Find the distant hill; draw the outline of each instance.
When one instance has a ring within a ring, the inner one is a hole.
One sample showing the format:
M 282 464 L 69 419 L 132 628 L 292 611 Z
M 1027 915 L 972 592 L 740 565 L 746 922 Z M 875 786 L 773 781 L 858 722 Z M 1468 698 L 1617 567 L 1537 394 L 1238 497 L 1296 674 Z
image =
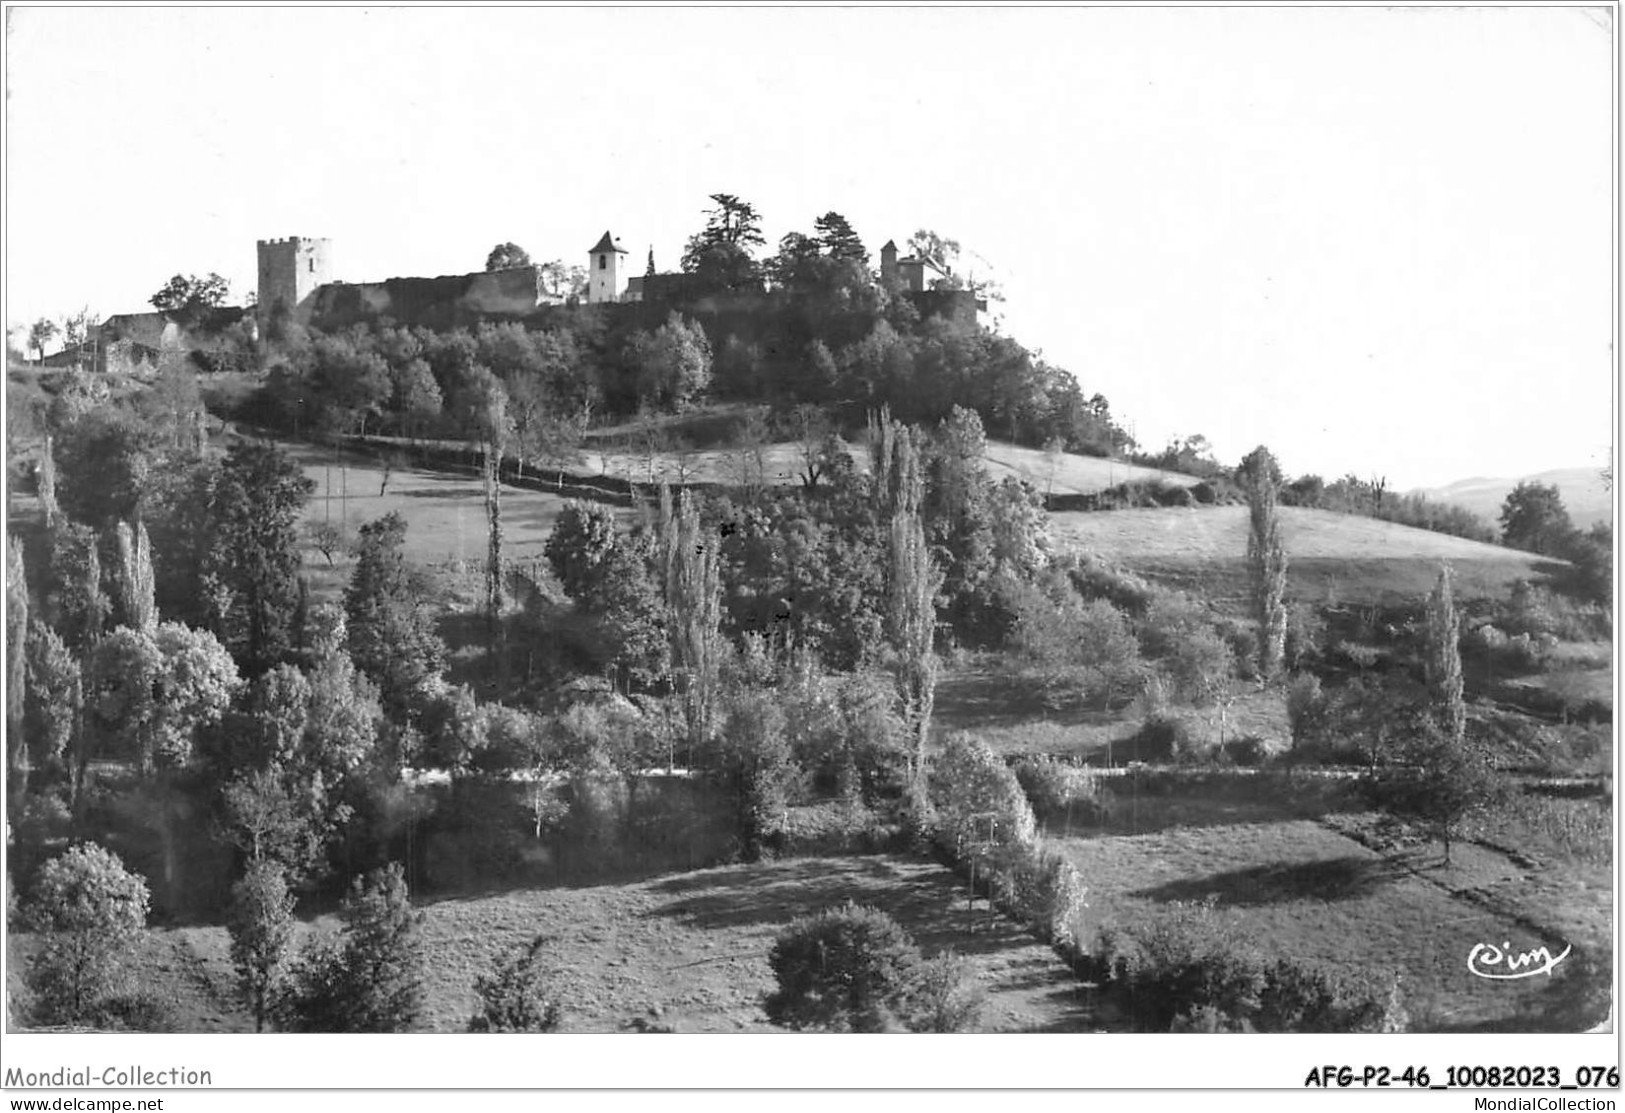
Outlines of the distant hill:
M 1506 497 L 1519 482 L 1533 482 L 1557 486 L 1573 522 L 1579 528 L 1584 529 L 1599 521 L 1613 521 L 1613 496 L 1603 485 L 1598 467 L 1558 469 L 1510 479 L 1476 477 L 1460 480 L 1445 487 L 1421 489 L 1409 493 L 1420 494 L 1433 501 L 1455 504 L 1478 514 L 1498 528 L 1500 511 Z

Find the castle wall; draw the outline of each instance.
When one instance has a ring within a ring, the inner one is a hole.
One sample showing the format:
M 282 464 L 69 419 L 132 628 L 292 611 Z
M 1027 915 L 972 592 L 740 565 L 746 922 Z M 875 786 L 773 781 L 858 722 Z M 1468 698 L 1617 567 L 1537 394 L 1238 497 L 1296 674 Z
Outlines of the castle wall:
M 371 283 L 334 283 L 319 288 L 309 302 L 309 318 L 318 322 L 350 322 L 365 318 L 388 317 L 401 324 L 446 327 L 477 317 L 519 317 L 533 313 L 544 300 L 538 268 L 529 266 L 490 272 L 428 278 L 406 277 Z

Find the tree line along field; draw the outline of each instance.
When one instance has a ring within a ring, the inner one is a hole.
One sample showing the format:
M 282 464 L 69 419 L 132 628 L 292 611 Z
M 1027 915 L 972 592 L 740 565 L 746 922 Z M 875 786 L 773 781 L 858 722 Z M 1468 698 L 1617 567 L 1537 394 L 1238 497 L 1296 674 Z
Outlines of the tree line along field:
M 579 501 L 537 484 L 481 479 L 506 381 L 488 370 L 462 408 L 468 464 L 413 458 L 408 437 L 362 452 L 195 421 L 183 380 L 42 408 L 52 439 L 12 442 L 12 613 L 7 664 L 26 680 L 7 762 L 17 892 L 8 894 L 10 1023 L 194 1030 L 464 1030 L 471 1022 L 573 1031 L 953 1030 L 1561 1030 L 1588 1025 L 1612 958 L 1611 614 L 1555 558 L 1275 500 L 1284 487 L 1264 449 L 1221 478 L 989 441 L 974 409 L 910 427 L 883 415 L 800 442 L 719 442 L 702 450 L 591 437 L 576 471 L 708 486 Z M 49 899 L 68 845 L 88 839 L 111 847 L 151 893 L 121 987 L 81 1009 L 47 976 L 67 925 Z M 885 994 L 833 1010 L 798 979 L 794 950 L 834 940 L 884 975 Z M 1558 977 L 1501 987 L 1466 970 L 1476 941 L 1575 949 Z M 410 994 L 384 1002 L 354 978 L 382 924 L 415 943 L 390 960 Z M 1188 506 L 1046 513 L 1042 495 L 1092 496 L 1157 483 Z M 244 995 L 244 938 L 279 947 L 269 1006 Z

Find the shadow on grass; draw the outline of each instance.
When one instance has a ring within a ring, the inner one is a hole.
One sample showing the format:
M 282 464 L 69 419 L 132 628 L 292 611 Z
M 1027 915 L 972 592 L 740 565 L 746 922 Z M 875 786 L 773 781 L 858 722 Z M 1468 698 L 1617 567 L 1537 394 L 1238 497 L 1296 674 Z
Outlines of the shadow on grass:
M 679 898 L 646 914 L 650 917 L 675 920 L 693 929 L 783 928 L 795 919 L 851 902 L 877 907 L 897 920 L 928 955 L 950 948 L 963 955 L 978 955 L 1041 946 L 1025 928 L 1002 914 L 990 911 L 984 898 L 969 904 L 964 883 L 944 867 L 909 870 L 884 858 L 799 859 L 801 860 L 712 870 L 651 884 L 650 890 Z M 1066 978 L 1063 968 L 1046 958 L 1032 960 L 1053 978 Z
M 1133 896 L 1161 902 L 1198 901 L 1217 896 L 1220 905 L 1257 906 L 1303 901 L 1329 902 L 1364 898 L 1406 874 L 1404 867 L 1383 859 L 1351 856 L 1303 863 L 1273 864 L 1171 882 L 1135 892 Z

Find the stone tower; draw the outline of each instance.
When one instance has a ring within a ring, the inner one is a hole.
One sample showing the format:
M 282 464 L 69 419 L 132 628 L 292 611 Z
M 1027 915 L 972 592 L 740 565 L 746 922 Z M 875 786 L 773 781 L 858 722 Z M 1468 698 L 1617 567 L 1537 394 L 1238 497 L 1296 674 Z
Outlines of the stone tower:
M 619 301 L 626 291 L 627 281 L 625 262 L 626 251 L 607 230 L 590 252 L 587 300 L 588 304 Z
M 302 237 L 289 237 L 284 239 L 258 241 L 258 314 L 262 323 L 267 320 L 278 304 L 282 305 L 296 321 L 303 323 L 309 320 L 311 296 L 318 288 L 331 282 L 331 240 Z
M 897 279 L 898 267 L 898 249 L 894 240 L 888 240 L 881 250 L 881 275 L 883 282 L 890 283 Z

